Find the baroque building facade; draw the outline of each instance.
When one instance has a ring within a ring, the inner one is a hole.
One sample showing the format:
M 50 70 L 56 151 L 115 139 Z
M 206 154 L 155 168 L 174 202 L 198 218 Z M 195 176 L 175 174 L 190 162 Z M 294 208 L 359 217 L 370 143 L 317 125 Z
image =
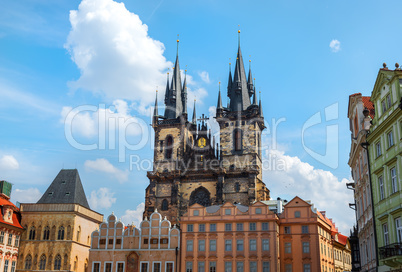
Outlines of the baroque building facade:
M 1 209 L 0 222 L 0 271 L 9 272 L 15 272 L 16 267 L 19 254 L 19 246 L 22 232 L 25 231 L 21 225 L 21 216 L 19 208 L 9 201 L 10 199 L 12 184 L 6 181 L 0 181 L 0 205 Z
M 195 109 L 195 102 L 192 121 L 188 121 L 187 104 L 187 90 L 186 77 L 182 84 L 178 54 L 176 58 L 175 65 L 171 82 L 168 75 L 164 102 L 165 106 L 164 115 L 159 115 L 157 98 L 155 102 L 155 107 L 152 123 L 155 133 L 154 163 L 153 170 L 147 173 L 150 183 L 146 190 L 145 207 L 144 216 L 149 216 L 157 209 L 173 223 L 177 223 L 190 205 L 197 203 L 203 206 L 218 205 L 228 202 L 249 205 L 256 201 L 264 201 L 270 199 L 269 191 L 262 180 L 262 164 L 260 148 L 261 144 L 261 132 L 265 129 L 261 101 L 258 103 L 250 67 L 247 78 L 239 43 L 234 74 L 229 71 L 227 94 L 229 101 L 227 107 L 223 107 L 220 89 L 218 95 L 216 117 L 220 130 L 217 138 L 212 134 L 206 123 L 207 119 L 204 115 L 198 120 Z
M 402 267 L 402 182 L 401 176 L 402 166 L 402 71 L 397 63 L 394 70 L 388 68 L 384 62 L 383 68 L 379 70 L 371 96 L 371 100 L 376 110 L 372 123 L 367 136 L 367 140 L 373 196 L 374 214 L 376 226 L 378 258 L 379 258 L 379 267 L 378 271 L 401 271 Z
M 373 212 L 371 184 L 367 154 L 365 147 L 367 132 L 371 125 L 372 118 L 374 118 L 374 106 L 369 96 L 364 96 L 360 93 L 356 93 L 349 96 L 348 117 L 350 122 L 351 140 L 351 146 L 348 164 L 351 169 L 352 177 L 354 182 L 347 184 L 348 188 L 353 189 L 354 193 L 356 218 L 357 224 L 357 232 L 360 257 L 357 259 L 360 260 L 360 267 L 361 271 L 376 271 L 377 263 L 376 253 L 377 249 Z M 359 265 L 356 262 L 354 269 L 358 269 Z
M 92 233 L 92 237 L 91 248 L 89 252 L 89 266 L 92 272 L 110 272 L 114 271 L 119 272 L 151 272 L 178 272 L 179 263 L 180 235 L 180 231 L 176 226 L 172 226 L 168 220 L 162 218 L 161 214 L 156 211 L 148 218 L 145 218 L 140 224 L 138 228 L 133 225 L 125 226 L 122 222 L 118 221 L 114 213 L 108 217 L 107 221 L 100 224 L 99 229 Z
M 21 204 L 21 213 L 22 219 L 21 223 L 24 227 L 25 231 L 22 236 L 19 252 L 19 257 L 17 265 L 17 271 L 32 271 L 37 270 L 54 271 L 59 270 L 83 272 L 88 271 L 88 257 L 91 240 L 91 234 L 99 225 L 103 219 L 103 215 L 97 213 L 90 209 L 85 194 L 77 169 L 62 169 L 37 203 L 27 203 Z

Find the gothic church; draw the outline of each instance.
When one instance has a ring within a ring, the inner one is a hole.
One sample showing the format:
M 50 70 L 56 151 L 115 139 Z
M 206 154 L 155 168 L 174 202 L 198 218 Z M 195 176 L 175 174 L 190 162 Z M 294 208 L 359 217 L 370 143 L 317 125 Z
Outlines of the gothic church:
M 187 211 L 187 207 L 195 203 L 205 206 L 218 205 L 228 202 L 249 205 L 256 201 L 270 199 L 269 191 L 262 180 L 261 133 L 265 129 L 261 101 L 258 103 L 250 67 L 247 78 L 245 72 L 241 50 L 239 44 L 235 68 L 233 77 L 230 68 L 227 90 L 229 102 L 226 108 L 222 104 L 221 93 L 219 89 L 216 113 L 216 120 L 219 124 L 220 130 L 218 143 L 208 127 L 205 116 L 197 120 L 195 104 L 191 122 L 188 120 L 187 105 L 187 91 L 186 76 L 182 84 L 179 63 L 179 58 L 177 54 L 171 83 L 168 75 L 164 102 L 165 106 L 164 115 L 159 115 L 157 98 L 155 102 L 155 107 L 152 122 L 155 134 L 153 171 L 147 173 L 150 183 L 146 190 L 145 208 L 144 215 L 148 217 L 157 209 L 160 213 L 173 223 L 178 223 L 182 215 Z

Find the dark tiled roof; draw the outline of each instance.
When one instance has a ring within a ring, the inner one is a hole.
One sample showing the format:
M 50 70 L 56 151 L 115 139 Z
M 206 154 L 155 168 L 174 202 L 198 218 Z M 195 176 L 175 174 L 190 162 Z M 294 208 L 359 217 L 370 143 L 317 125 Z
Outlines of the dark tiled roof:
M 77 169 L 62 169 L 53 181 L 41 198 L 37 203 L 40 204 L 79 204 L 89 209 L 90 209 Z

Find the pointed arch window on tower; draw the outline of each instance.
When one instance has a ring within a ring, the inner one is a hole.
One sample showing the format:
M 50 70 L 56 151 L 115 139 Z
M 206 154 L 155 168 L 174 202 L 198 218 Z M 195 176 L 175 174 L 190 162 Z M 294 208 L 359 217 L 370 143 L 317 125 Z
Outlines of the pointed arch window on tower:
M 64 233 L 65 231 L 63 226 L 61 226 L 58 231 L 58 235 L 57 240 L 64 240 Z
M 239 129 L 235 129 L 234 134 L 234 145 L 235 151 L 241 151 L 242 149 L 242 131 Z
M 43 233 L 43 240 L 49 240 L 50 232 L 50 228 L 47 226 L 46 226 Z
M 163 211 L 167 211 L 168 209 L 168 202 L 165 198 L 162 202 L 161 209 Z
M 31 227 L 29 234 L 29 240 L 35 240 L 35 227 Z
M 40 258 L 39 266 L 39 270 L 45 270 L 46 266 L 46 256 L 44 255 L 43 254 Z
M 166 139 L 166 152 L 165 157 L 166 159 L 170 159 L 172 158 L 173 148 L 173 138 L 172 136 L 168 136 Z

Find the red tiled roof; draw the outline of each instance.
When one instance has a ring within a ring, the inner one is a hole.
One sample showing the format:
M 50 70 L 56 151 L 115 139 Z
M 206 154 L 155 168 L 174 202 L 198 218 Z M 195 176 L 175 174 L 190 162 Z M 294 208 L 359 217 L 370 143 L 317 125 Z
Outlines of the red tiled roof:
M 12 207 L 14 211 L 12 217 L 12 219 L 13 223 L 5 222 L 2 215 L 0 213 L 0 223 L 13 226 L 18 228 L 23 229 L 23 228 L 20 223 L 20 219 L 19 210 L 13 203 L 6 199 L 2 197 L 0 197 L 0 206 L 10 206 Z
M 371 97 L 369 96 L 362 96 L 362 100 L 364 107 L 368 109 L 370 113 L 369 114 L 371 118 L 374 118 L 375 112 L 374 108 L 374 104 L 370 101 Z
M 346 245 L 347 243 L 347 241 L 348 237 L 343 235 L 339 233 L 338 234 L 338 242 L 342 244 L 342 245 Z

